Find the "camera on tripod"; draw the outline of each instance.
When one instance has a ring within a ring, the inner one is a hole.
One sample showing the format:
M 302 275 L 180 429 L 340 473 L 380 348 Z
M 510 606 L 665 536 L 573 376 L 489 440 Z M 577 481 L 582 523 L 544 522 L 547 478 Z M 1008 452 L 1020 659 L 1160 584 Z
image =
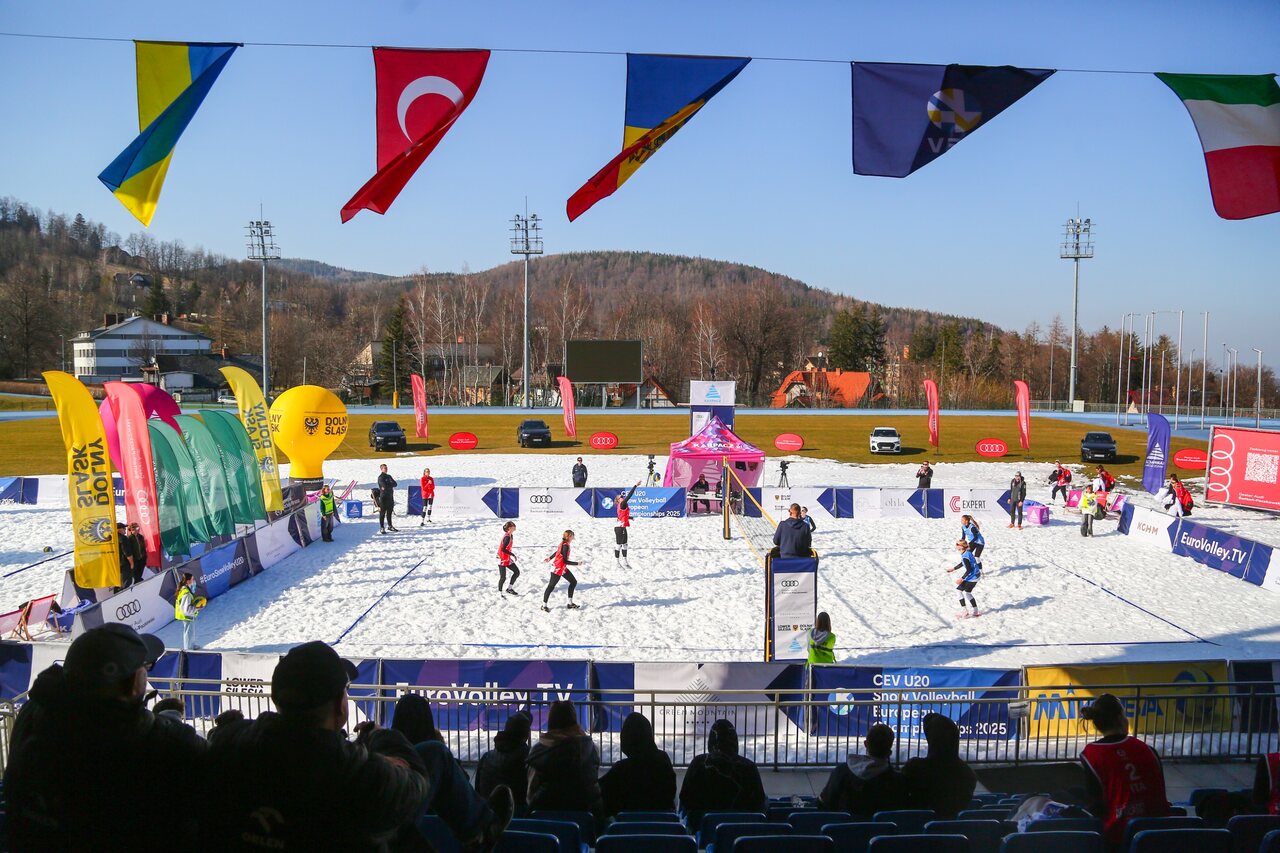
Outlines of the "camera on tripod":
M 788 468 L 791 463 L 785 460 L 779 460 L 780 470 L 780 477 L 778 485 L 779 488 L 790 488 L 788 476 Z

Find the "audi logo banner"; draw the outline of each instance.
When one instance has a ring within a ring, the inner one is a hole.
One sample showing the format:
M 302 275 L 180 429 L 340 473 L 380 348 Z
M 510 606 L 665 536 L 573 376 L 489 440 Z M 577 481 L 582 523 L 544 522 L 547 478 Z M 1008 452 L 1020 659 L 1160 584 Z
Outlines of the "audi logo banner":
M 539 489 L 523 487 L 519 489 L 519 517 L 562 516 L 582 518 L 591 518 L 591 490 L 570 488 L 545 488 Z

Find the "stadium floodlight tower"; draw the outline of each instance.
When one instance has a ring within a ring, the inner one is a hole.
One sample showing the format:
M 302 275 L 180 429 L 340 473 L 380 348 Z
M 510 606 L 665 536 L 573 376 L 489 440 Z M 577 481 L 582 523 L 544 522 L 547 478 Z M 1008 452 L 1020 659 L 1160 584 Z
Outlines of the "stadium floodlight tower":
M 1090 219 L 1081 219 L 1077 217 L 1067 221 L 1064 227 L 1064 237 L 1060 249 L 1060 258 L 1074 260 L 1073 317 L 1071 343 L 1068 402 L 1074 411 L 1077 373 L 1078 329 L 1079 263 L 1081 259 L 1093 258 L 1092 225 Z
M 511 221 L 510 253 L 524 255 L 523 326 L 522 382 L 523 408 L 531 408 L 530 390 L 529 298 L 529 256 L 543 254 L 543 243 L 540 231 L 540 220 L 536 214 L 528 215 L 526 202 L 526 211 L 524 217 L 517 213 Z
M 251 220 L 246 228 L 247 234 L 247 259 L 261 261 L 262 319 L 262 387 L 264 398 L 269 404 L 271 399 L 269 373 L 268 318 L 269 303 L 268 298 L 267 273 L 268 261 L 281 258 L 275 239 L 272 223 L 262 218 L 261 208 L 260 219 Z

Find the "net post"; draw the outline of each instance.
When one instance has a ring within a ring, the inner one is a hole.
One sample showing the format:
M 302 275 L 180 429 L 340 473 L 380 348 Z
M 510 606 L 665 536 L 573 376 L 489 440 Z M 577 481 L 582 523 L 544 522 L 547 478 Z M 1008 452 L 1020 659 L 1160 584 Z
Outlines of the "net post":
M 723 537 L 725 541 L 731 539 L 730 518 L 730 493 L 728 456 L 722 456 L 722 476 L 720 482 L 722 513 Z

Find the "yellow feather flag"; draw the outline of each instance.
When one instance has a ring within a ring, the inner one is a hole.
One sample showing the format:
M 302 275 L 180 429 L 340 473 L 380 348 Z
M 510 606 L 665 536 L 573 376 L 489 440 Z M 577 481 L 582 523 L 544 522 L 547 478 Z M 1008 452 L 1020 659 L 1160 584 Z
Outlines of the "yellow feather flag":
M 282 495 L 276 456 L 270 428 L 269 413 L 262 391 L 252 376 L 242 369 L 234 367 L 224 367 L 219 369 L 227 380 L 237 400 L 239 413 L 257 458 L 266 511 L 280 511 L 283 507 Z
M 56 407 L 67 453 L 69 494 L 74 547 L 74 576 L 76 584 L 85 588 L 107 588 L 120 586 L 121 582 L 112 471 L 105 433 L 98 408 L 87 388 L 76 378 L 64 372 L 50 371 L 43 374 Z

